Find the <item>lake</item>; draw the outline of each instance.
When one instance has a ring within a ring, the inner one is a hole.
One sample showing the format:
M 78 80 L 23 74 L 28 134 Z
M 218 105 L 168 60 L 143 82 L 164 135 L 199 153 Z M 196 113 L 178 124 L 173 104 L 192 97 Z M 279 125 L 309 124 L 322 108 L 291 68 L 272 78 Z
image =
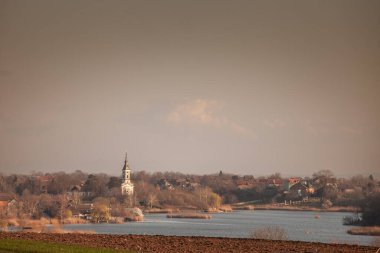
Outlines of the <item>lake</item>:
M 102 234 L 128 234 L 151 235 L 201 236 L 222 237 L 248 238 L 253 230 L 266 225 L 275 225 L 285 229 L 290 240 L 330 243 L 344 243 L 351 244 L 370 245 L 374 237 L 353 235 L 345 233 L 352 226 L 342 226 L 342 218 L 350 213 L 337 212 L 286 211 L 263 210 L 247 211 L 237 211 L 230 213 L 222 213 L 212 214 L 213 218 L 208 220 L 202 219 L 170 219 L 166 218 L 166 214 L 146 214 L 144 222 L 130 222 L 122 224 L 75 224 L 65 225 L 64 229 L 71 230 L 92 230 Z M 314 218 L 318 215 L 319 219 Z

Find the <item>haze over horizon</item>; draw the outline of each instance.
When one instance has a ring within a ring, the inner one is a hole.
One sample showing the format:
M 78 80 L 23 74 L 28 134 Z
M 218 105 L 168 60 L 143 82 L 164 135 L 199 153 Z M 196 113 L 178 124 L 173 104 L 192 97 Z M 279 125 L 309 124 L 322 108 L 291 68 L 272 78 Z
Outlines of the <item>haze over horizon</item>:
M 380 1 L 168 1 L 95 1 L 80 0 L 50 1 L 46 0 L 26 1 L 0 1 L 0 173 L 27 173 L 31 171 L 53 172 L 81 170 L 94 173 L 120 174 L 124 155 L 127 150 L 132 170 L 161 171 L 177 171 L 190 174 L 207 174 L 220 172 L 242 174 L 267 175 L 278 172 L 284 175 L 310 176 L 314 172 L 325 169 L 331 170 L 338 176 L 352 176 L 358 174 L 380 176 Z

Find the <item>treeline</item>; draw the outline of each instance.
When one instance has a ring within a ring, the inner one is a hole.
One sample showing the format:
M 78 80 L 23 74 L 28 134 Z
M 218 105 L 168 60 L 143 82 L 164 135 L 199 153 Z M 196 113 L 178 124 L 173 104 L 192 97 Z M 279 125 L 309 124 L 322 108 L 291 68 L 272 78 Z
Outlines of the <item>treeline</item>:
M 135 195 L 136 204 L 151 202 L 154 197 L 156 205 L 169 205 L 180 206 L 193 203 L 195 201 L 185 201 L 191 196 L 186 193 L 206 191 L 215 193 L 221 197 L 223 203 L 230 204 L 248 201 L 259 201 L 264 203 L 279 202 L 286 199 L 284 193 L 289 193 L 289 178 L 284 178 L 278 173 L 266 177 L 240 176 L 221 172 L 216 174 L 204 175 L 194 175 L 175 172 L 161 172 L 149 173 L 144 171 L 132 172 L 132 180 L 135 185 Z M 61 172 L 44 174 L 40 173 L 34 173 L 30 175 L 20 175 L 16 174 L 8 175 L 0 174 L 0 192 L 11 194 L 16 196 L 49 194 L 54 195 L 64 194 L 77 191 L 81 193 L 82 200 L 90 201 L 97 197 L 120 197 L 120 189 L 121 181 L 120 177 L 116 177 L 105 174 L 88 174 L 80 171 L 69 173 Z M 364 198 L 372 192 L 379 188 L 379 182 L 374 179 L 372 175 L 368 177 L 360 175 L 347 179 L 337 179 L 329 170 L 315 172 L 310 178 L 297 179 L 302 182 L 307 183 L 314 190 L 307 196 L 324 198 L 336 205 L 345 206 L 349 205 L 359 206 Z M 180 199 L 175 198 L 176 193 L 181 195 Z M 200 192 L 195 196 L 199 199 Z
M 274 203 L 279 202 L 314 199 L 320 200 L 312 204 L 329 207 L 333 205 L 346 206 L 356 206 L 364 209 L 374 209 L 364 205 L 374 196 L 379 192 L 379 183 L 371 176 L 363 176 L 359 175 L 348 179 L 337 179 L 331 171 L 323 170 L 315 173 L 309 178 L 284 178 L 278 173 L 266 177 L 242 176 L 220 172 L 215 174 L 207 175 L 195 175 L 172 172 L 159 172 L 151 173 L 140 171 L 132 173 L 132 180 L 135 186 L 134 195 L 127 200 L 120 192 L 121 178 L 102 174 L 88 174 L 81 171 L 77 171 L 70 173 L 61 172 L 53 173 L 34 173 L 30 175 L 6 175 L 0 174 L 0 194 L 11 196 L 16 200 L 14 206 L 8 207 L 8 214 L 13 210 L 19 216 L 25 215 L 34 218 L 44 216 L 61 218 L 75 212 L 79 212 L 82 204 L 89 203 L 101 203 L 105 206 L 113 207 L 114 216 L 120 214 L 121 207 L 129 205 L 145 208 L 165 208 L 170 207 L 204 209 L 213 209 L 219 208 L 221 204 L 233 204 L 241 202 Z

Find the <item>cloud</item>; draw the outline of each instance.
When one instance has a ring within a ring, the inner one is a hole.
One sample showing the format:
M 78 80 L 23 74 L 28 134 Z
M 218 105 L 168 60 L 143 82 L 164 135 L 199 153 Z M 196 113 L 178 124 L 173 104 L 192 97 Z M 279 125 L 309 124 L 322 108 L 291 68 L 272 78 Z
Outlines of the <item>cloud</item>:
M 198 124 L 218 128 L 225 128 L 237 134 L 252 138 L 256 138 L 253 132 L 239 124 L 230 120 L 227 117 L 219 115 L 223 108 L 223 104 L 215 100 L 200 99 L 196 99 L 183 104 L 177 106 L 173 111 L 169 113 L 167 119 L 170 123 L 179 124 Z
M 196 99 L 198 100 L 191 101 L 185 104 L 180 105 L 174 110 L 169 114 L 168 119 L 171 122 L 178 123 L 187 121 L 188 122 L 199 123 L 212 126 L 219 127 L 226 123 L 226 119 L 215 116 L 216 111 L 222 108 L 222 105 L 216 101 L 212 100 Z
M 264 119 L 264 125 L 270 128 L 275 129 L 283 128 L 287 125 L 286 124 L 283 120 L 279 119 L 274 119 L 270 120 L 266 119 L 265 121 Z

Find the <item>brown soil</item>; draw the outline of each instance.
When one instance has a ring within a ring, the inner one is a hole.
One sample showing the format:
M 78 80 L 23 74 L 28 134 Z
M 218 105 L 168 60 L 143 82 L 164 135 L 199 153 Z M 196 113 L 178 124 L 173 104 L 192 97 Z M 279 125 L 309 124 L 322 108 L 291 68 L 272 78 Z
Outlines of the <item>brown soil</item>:
M 358 246 L 339 244 L 327 244 L 292 241 L 275 241 L 247 239 L 217 238 L 204 237 L 154 236 L 132 235 L 115 235 L 93 234 L 60 234 L 38 233 L 26 233 L 0 232 L 0 239 L 4 238 L 15 239 L 32 240 L 70 244 L 76 244 L 94 247 L 103 247 L 117 249 L 126 249 L 144 252 L 157 252 L 161 253 L 172 252 L 201 252 L 205 253 L 212 252 L 301 252 L 303 253 L 324 252 L 328 253 L 333 252 L 347 253 L 370 252 L 376 252 L 377 248 L 364 246 Z

